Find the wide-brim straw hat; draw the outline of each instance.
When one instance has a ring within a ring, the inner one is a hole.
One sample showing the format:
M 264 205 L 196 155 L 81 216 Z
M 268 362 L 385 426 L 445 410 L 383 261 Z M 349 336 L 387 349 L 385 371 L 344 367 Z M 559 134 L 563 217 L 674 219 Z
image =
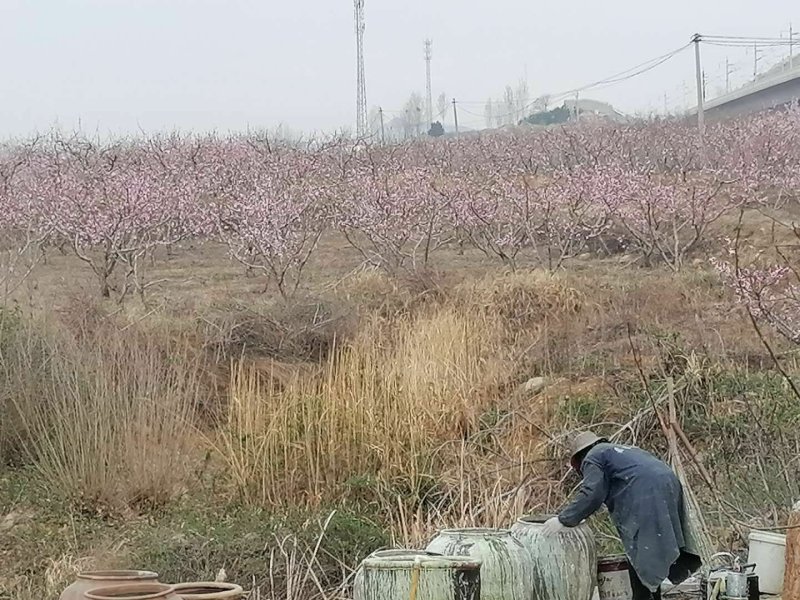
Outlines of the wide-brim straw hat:
M 571 450 L 570 463 L 577 471 L 580 465 L 576 465 L 576 459 L 579 454 L 584 451 L 599 443 L 608 441 L 608 439 L 600 436 L 590 431 L 586 431 L 580 433 L 573 438 L 571 445 Z

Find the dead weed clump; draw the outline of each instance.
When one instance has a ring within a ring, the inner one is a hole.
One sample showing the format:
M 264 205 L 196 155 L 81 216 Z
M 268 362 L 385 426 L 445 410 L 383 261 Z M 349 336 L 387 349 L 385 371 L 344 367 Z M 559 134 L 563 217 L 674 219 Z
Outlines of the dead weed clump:
M 469 438 L 480 426 L 481 415 L 495 403 L 495 395 L 487 392 L 510 376 L 499 352 L 495 324 L 479 316 L 465 314 L 452 307 L 439 307 L 417 316 L 393 321 L 390 327 L 378 317 L 365 324 L 354 339 L 341 345 L 314 377 L 299 377 L 281 389 L 262 385 L 252 369 L 242 366 L 233 376 L 227 419 L 215 443 L 226 461 L 237 490 L 247 501 L 263 505 L 295 504 L 301 499 L 312 504 L 341 497 L 354 480 L 366 478 L 389 490 L 399 483 L 413 496 L 420 498 L 442 462 L 452 463 L 454 457 L 438 448 L 454 439 Z
M 583 292 L 560 275 L 537 271 L 516 271 L 489 275 L 459 283 L 449 291 L 448 301 L 465 312 L 479 314 L 495 322 L 499 332 L 503 334 L 502 344 L 506 358 L 515 368 L 514 382 L 520 383 L 534 376 L 557 374 L 569 366 L 575 353 L 575 345 L 593 312 L 588 309 L 589 303 Z
M 223 363 L 244 358 L 262 359 L 267 358 L 288 362 L 322 362 L 329 356 L 337 341 L 350 338 L 356 323 L 355 316 L 346 305 L 310 298 L 287 302 L 282 300 L 256 305 L 237 304 L 217 307 L 209 314 L 201 317 L 199 325 L 205 349 L 219 362 Z
M 15 425 L 12 431 L 3 430 L 7 447 L 13 447 L 15 460 L 26 462 L 37 472 L 48 490 L 90 510 L 115 511 L 162 505 L 182 493 L 191 482 L 194 450 L 198 437 L 195 431 L 197 406 L 204 401 L 201 364 L 187 344 L 164 348 L 158 339 L 121 331 L 111 322 L 86 340 L 76 340 L 57 328 L 20 321 L 16 322 L 13 339 L 0 347 L 0 400 L 4 417 Z
M 349 274 L 334 284 L 331 289 L 334 295 L 346 304 L 360 308 L 363 312 L 371 312 L 390 315 L 400 311 L 411 302 L 413 292 L 401 280 L 388 274 L 383 270 L 373 267 L 365 267 Z
M 545 320 L 567 318 L 580 312 L 585 304 L 585 296 L 558 276 L 540 271 L 517 271 L 489 275 L 479 278 L 465 281 L 455 286 L 451 293 L 452 302 L 471 310 L 476 310 L 483 314 L 497 314 L 512 328 L 525 327 L 540 324 Z
M 414 313 L 440 301 L 446 294 L 443 283 L 444 275 L 436 271 L 423 268 L 391 274 L 374 267 L 363 267 L 349 274 L 331 286 L 331 291 L 339 301 L 351 307 L 360 315 L 378 315 L 385 318 L 392 318 Z

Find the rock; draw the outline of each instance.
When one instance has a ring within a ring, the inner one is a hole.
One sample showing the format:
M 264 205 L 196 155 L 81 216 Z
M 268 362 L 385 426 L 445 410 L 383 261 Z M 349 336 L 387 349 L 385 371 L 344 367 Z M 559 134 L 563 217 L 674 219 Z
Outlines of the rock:
M 187 536 L 182 533 L 175 533 L 170 539 L 171 545 L 175 547 L 189 547 L 189 540 Z
M 546 378 L 542 377 L 535 377 L 528 380 L 522 387 L 523 391 L 529 394 L 536 394 L 542 391 L 546 387 L 547 383 Z
M 0 522 L 0 531 L 7 531 L 20 524 L 31 519 L 33 515 L 19 511 L 10 511 Z

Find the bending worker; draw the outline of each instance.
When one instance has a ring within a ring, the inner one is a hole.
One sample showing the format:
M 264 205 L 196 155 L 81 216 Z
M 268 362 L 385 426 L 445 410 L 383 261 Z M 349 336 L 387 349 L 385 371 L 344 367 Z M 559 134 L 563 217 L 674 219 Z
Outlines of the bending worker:
M 575 499 L 555 517 L 546 522 L 543 532 L 551 536 L 577 525 L 596 512 L 605 504 L 618 531 L 631 566 L 629 572 L 634 600 L 660 599 L 660 585 L 666 579 L 678 586 L 700 567 L 701 561 L 698 555 L 687 548 L 687 533 L 681 482 L 669 466 L 646 451 L 633 447 L 613 444 L 591 432 L 585 432 L 578 435 L 573 442 L 571 465 L 584 478 Z

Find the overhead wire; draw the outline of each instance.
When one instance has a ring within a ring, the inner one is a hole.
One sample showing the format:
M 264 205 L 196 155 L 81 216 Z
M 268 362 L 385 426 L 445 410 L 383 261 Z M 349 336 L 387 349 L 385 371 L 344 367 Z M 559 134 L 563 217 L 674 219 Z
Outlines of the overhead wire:
M 742 42 L 708 41 L 704 40 L 703 43 L 707 45 L 719 47 L 744 48 L 751 48 L 755 47 L 760 48 L 772 48 L 794 46 L 799 46 L 800 42 L 796 41 L 792 43 L 788 41 L 780 42 L 773 42 L 769 43 L 763 42 Z
M 595 82 L 557 94 L 549 96 L 551 100 L 557 101 L 590 89 L 602 89 L 633 78 L 649 71 L 659 66 L 685 50 L 692 44 L 690 42 L 672 51 L 639 64 L 635 66 Z M 505 114 L 493 115 L 493 119 L 505 119 L 525 112 L 538 103 L 537 99 L 520 108 Z M 463 111 L 475 116 L 481 116 L 462 108 Z
M 645 62 L 641 64 L 606 78 L 590 84 L 564 92 L 564 94 L 570 94 L 582 91 L 596 87 L 600 85 L 619 82 L 632 78 L 657 67 L 688 48 L 692 43 L 688 43 L 668 53 Z
M 657 67 L 675 56 L 689 47 L 692 43 L 688 43 L 663 55 L 651 59 L 605 78 L 586 85 L 582 86 L 554 95 L 550 95 L 550 99 L 555 98 L 567 97 L 576 93 L 603 86 L 606 87 L 633 78 Z M 457 105 L 471 104 L 476 105 L 485 104 L 485 101 L 458 101 Z M 534 100 L 517 110 L 524 111 L 536 105 L 537 100 Z M 512 112 L 505 115 L 496 115 L 495 118 L 499 118 L 512 116 Z M 463 111 L 476 116 L 483 116 L 466 110 L 462 108 Z M 404 111 L 385 111 L 388 112 L 394 112 L 402 115 Z
M 658 67 L 692 46 L 693 40 L 676 49 L 600 80 L 559 93 L 548 95 L 550 101 L 556 102 L 592 89 L 603 89 L 630 80 Z M 699 41 L 705 44 L 718 47 L 747 48 L 756 47 L 760 49 L 794 45 L 800 46 L 800 41 L 779 37 L 739 36 L 699 35 Z M 492 119 L 502 120 L 518 116 L 525 113 L 539 102 L 538 98 L 521 107 L 502 114 L 493 114 Z M 463 105 L 483 105 L 486 101 L 468 100 L 458 101 L 459 111 L 475 117 L 486 119 L 486 113 L 480 114 L 469 110 Z M 403 110 L 396 111 L 388 110 L 387 112 L 398 114 L 406 114 Z M 437 118 L 447 112 L 449 108 L 440 112 Z
M 758 41 L 785 41 L 789 38 L 777 37 L 749 36 L 731 36 L 709 35 L 703 34 L 699 36 L 701 41 L 712 40 L 737 40 Z

